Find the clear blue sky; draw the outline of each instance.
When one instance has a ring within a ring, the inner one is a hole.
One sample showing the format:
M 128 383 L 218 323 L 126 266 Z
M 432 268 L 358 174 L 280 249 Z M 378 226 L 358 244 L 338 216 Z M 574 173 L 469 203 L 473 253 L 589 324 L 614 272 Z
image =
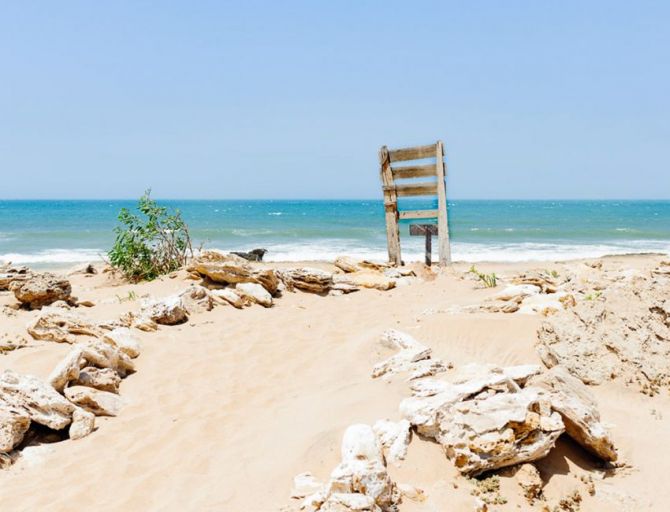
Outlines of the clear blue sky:
M 225 2 L 67 1 L 3 2 L 0 20 L 0 198 L 135 198 L 148 186 L 158 198 L 286 198 L 379 197 L 377 151 L 380 145 L 399 146 L 445 140 L 449 164 L 449 195 L 454 198 L 670 198 L 670 2 L 629 1 L 325 2 Z

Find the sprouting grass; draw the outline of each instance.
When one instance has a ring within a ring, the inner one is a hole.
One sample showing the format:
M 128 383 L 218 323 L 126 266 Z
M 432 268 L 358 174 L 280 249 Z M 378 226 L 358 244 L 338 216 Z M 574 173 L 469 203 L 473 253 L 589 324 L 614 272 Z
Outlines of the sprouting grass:
M 584 299 L 588 301 L 592 301 L 597 299 L 602 296 L 602 291 L 596 291 L 595 293 L 586 295 L 584 298 Z
M 133 291 L 129 291 L 127 295 L 128 296 L 123 297 L 118 295 L 116 295 L 116 297 L 119 303 L 121 303 L 133 301 L 137 300 L 137 294 Z
M 485 274 L 480 272 L 476 269 L 475 265 L 472 265 L 469 272 L 477 276 L 483 283 L 485 287 L 489 288 L 493 288 L 497 286 L 497 278 L 495 273 Z

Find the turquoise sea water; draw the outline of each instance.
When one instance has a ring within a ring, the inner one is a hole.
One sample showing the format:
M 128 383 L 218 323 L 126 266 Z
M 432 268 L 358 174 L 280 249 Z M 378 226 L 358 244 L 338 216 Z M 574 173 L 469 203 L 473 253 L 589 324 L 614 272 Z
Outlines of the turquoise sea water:
M 454 260 L 491 261 L 556 260 L 635 252 L 670 252 L 670 201 L 490 201 L 459 200 L 450 202 L 450 227 Z M 342 253 L 374 259 L 386 259 L 386 242 L 382 201 L 375 200 L 217 200 L 167 200 L 160 203 L 181 210 L 197 243 L 204 242 L 206 247 L 228 250 L 244 250 L 260 247 L 269 248 L 268 260 L 305 260 L 330 259 Z M 112 245 L 117 213 L 122 206 L 133 208 L 135 201 L 80 201 L 51 200 L 47 201 L 0 201 L 0 260 L 40 266 L 63 265 L 98 259 Z M 422 256 L 422 240 L 408 236 L 408 227 L 403 223 L 401 233 L 404 260 L 419 260 Z M 431 207 L 430 201 L 407 201 L 400 206 L 415 208 Z

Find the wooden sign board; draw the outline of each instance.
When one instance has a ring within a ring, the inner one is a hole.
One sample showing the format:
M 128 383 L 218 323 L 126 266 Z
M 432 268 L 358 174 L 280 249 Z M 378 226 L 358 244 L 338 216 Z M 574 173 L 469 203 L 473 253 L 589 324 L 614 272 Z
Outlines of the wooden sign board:
M 411 236 L 425 236 L 425 264 L 430 267 L 432 263 L 432 236 L 438 236 L 438 226 L 435 224 L 411 224 L 409 227 L 409 232 Z

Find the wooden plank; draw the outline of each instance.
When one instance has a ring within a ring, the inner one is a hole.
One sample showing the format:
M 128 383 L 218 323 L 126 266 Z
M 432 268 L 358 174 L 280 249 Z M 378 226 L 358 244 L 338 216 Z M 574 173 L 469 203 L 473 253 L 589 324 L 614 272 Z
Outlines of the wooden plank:
M 389 261 L 397 265 L 402 265 L 398 220 L 397 197 L 391 168 L 391 164 L 387 147 L 383 146 L 379 151 L 380 169 L 380 176 L 384 192 L 384 202 L 387 236 L 387 245 Z
M 429 165 L 406 166 L 402 167 L 392 168 L 393 175 L 395 179 L 408 179 L 422 177 L 436 176 L 436 164 L 427 164 Z
M 445 170 L 443 156 L 444 154 L 442 141 L 438 141 L 436 145 L 437 192 L 438 198 L 438 248 L 440 265 L 446 265 L 451 263 L 451 255 L 449 238 L 448 223 L 447 201 L 446 196 Z
M 401 211 L 399 214 L 400 219 L 415 219 L 438 218 L 438 209 L 433 210 L 423 210 Z
M 435 157 L 436 151 L 436 147 L 435 143 L 430 145 L 412 147 L 408 148 L 404 148 L 388 151 L 390 162 L 414 160 Z
M 436 195 L 438 190 L 437 183 L 435 182 L 427 182 L 423 183 L 419 183 L 399 185 L 395 185 L 395 192 L 398 197 L 418 196 L 427 195 Z
M 438 226 L 434 224 L 411 224 L 409 227 L 409 231 L 411 236 L 424 236 L 428 234 L 432 236 L 438 236 Z

